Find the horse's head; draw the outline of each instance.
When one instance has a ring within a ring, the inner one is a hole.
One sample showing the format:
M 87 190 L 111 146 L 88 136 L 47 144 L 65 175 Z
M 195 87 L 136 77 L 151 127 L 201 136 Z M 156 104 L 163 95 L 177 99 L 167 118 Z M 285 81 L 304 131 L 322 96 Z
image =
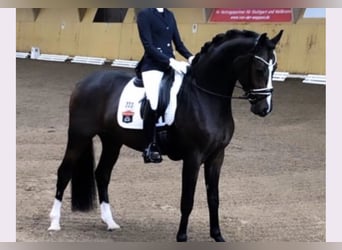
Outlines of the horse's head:
M 264 117 L 272 111 L 272 94 L 273 90 L 272 81 L 272 76 L 277 67 L 277 58 L 274 50 L 282 35 L 283 31 L 282 29 L 273 39 L 269 39 L 265 33 L 257 37 L 254 47 L 250 52 L 245 55 L 237 57 L 234 63 L 234 69 L 237 79 L 240 83 L 251 105 L 251 111 L 255 114 Z
M 251 104 L 251 110 L 253 113 L 263 117 L 270 113 L 272 109 L 272 93 L 273 89 L 272 82 L 272 76 L 277 66 L 277 59 L 274 50 L 282 35 L 282 29 L 274 38 L 269 39 L 266 33 L 260 35 L 254 31 L 242 30 L 229 30 L 225 33 L 219 34 L 214 37 L 211 42 L 207 42 L 193 60 L 192 65 L 192 75 L 195 79 L 195 86 L 199 87 L 212 95 L 231 98 L 236 81 L 240 82 L 248 100 Z

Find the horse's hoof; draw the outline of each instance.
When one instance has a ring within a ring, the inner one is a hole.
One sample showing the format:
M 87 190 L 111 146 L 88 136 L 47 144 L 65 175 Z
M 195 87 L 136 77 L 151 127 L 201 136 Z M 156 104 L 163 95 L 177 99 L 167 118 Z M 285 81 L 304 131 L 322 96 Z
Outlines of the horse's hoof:
M 220 235 L 216 235 L 218 236 L 212 236 L 213 239 L 217 242 L 225 242 L 225 239 Z
M 60 231 L 61 229 L 62 228 L 58 225 L 51 225 L 48 229 L 48 231 Z
M 112 231 L 118 229 L 120 229 L 120 225 L 118 225 L 115 221 L 111 220 L 106 222 L 106 221 L 102 219 L 101 221 L 103 221 L 101 222 L 107 225 L 107 231 Z
M 224 238 L 223 238 L 219 229 L 217 230 L 212 230 L 210 234 L 211 239 L 212 238 L 217 242 L 225 242 Z
M 112 231 L 118 229 L 120 229 L 120 226 L 117 224 L 109 226 L 107 228 L 108 231 Z
M 185 234 L 180 234 L 182 235 L 177 235 L 177 242 L 187 242 L 187 235 Z
M 225 242 L 224 238 L 222 237 L 218 237 L 220 238 L 216 238 L 215 241 L 218 242 Z

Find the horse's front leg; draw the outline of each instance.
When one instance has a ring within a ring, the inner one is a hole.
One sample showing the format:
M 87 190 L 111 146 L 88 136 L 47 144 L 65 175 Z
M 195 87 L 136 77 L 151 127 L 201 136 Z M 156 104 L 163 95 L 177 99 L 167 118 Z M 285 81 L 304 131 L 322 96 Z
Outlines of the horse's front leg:
M 210 225 L 210 236 L 217 242 L 223 242 L 225 241 L 221 234 L 219 223 L 218 209 L 219 207 L 219 188 L 218 188 L 220 172 L 224 157 L 224 149 L 209 158 L 205 163 L 204 167 L 205 169 L 205 179 L 207 194 L 207 200 L 209 209 Z
M 200 164 L 198 157 L 189 157 L 188 159 L 184 159 L 183 163 L 182 180 L 182 184 L 181 207 L 181 219 L 177 236 L 177 242 L 183 242 L 187 241 L 187 232 L 188 220 L 193 207 L 194 200 L 194 196 L 198 175 Z

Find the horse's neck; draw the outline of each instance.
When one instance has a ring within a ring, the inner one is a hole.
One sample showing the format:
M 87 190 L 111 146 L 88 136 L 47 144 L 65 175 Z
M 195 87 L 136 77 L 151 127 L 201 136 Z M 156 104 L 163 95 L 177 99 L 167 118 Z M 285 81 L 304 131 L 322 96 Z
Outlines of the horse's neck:
M 219 126 L 224 127 L 233 120 L 232 119 L 231 98 L 228 96 L 219 96 L 215 93 L 207 90 L 197 85 L 196 84 L 195 79 L 190 76 L 188 76 L 186 80 L 183 82 L 181 90 L 178 95 L 178 109 L 180 113 L 181 120 L 188 120 L 190 115 L 192 120 L 196 121 L 200 121 L 202 119 L 208 120 L 212 123 Z M 206 122 L 205 122 L 199 127 L 205 126 Z
M 220 96 L 231 96 L 237 79 L 236 78 L 231 67 L 224 67 L 224 66 L 220 69 L 218 68 L 216 63 L 210 64 L 212 63 L 208 62 L 209 63 L 203 64 L 196 68 L 195 72 L 193 74 L 193 82 L 202 89 L 217 95 Z
M 251 39 L 243 42 L 240 37 L 233 40 L 214 48 L 209 52 L 201 56 L 201 57 L 193 67 L 193 76 L 197 84 L 201 87 L 215 93 L 228 96 L 231 96 L 235 86 L 237 79 L 237 77 L 234 71 L 234 62 L 236 58 L 243 55 L 250 50 L 253 44 Z
M 201 106 L 200 103 L 204 103 L 204 106 L 210 106 L 213 110 L 214 114 L 216 109 L 227 109 L 227 108 L 231 102 L 231 98 L 234 87 L 233 83 L 231 88 L 227 88 L 224 90 L 229 92 L 219 91 L 217 89 L 206 87 L 208 86 L 199 83 L 196 77 L 194 77 L 190 74 L 183 79 L 182 91 L 182 98 L 186 100 L 197 100 L 194 102 L 190 101 L 191 104 L 198 103 L 194 106 Z M 211 104 L 213 105 L 206 105 Z

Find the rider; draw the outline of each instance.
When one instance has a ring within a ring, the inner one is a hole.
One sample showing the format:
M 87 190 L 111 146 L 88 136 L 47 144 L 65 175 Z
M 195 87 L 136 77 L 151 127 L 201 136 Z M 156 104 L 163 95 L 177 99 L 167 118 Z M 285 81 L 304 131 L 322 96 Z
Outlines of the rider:
M 171 67 L 177 72 L 183 74 L 187 73 L 187 67 L 194 57 L 184 45 L 179 34 L 175 18 L 173 14 L 170 10 L 163 8 L 148 8 L 140 11 L 137 17 L 137 23 L 139 34 L 144 50 L 144 55 L 138 65 L 144 85 L 148 101 L 143 116 L 143 126 L 146 142 L 143 157 L 145 163 L 151 162 L 158 163 L 162 161 L 161 155 L 156 145 L 156 131 L 155 126 L 158 119 L 157 114 L 157 110 L 160 84 L 164 73 Z M 173 42 L 176 49 L 188 62 L 175 60 L 171 42 Z

